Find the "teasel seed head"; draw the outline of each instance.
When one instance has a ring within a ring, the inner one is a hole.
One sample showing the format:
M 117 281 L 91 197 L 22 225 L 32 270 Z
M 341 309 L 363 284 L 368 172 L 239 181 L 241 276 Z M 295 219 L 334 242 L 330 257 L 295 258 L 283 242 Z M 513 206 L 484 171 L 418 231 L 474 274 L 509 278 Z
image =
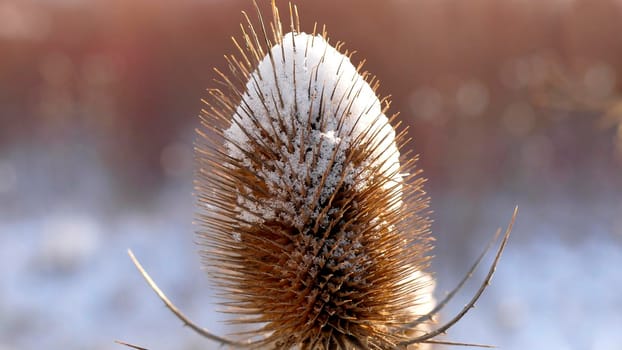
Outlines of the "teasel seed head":
M 196 149 L 197 169 L 196 193 L 202 209 L 198 217 L 204 261 L 225 296 L 227 311 L 240 315 L 234 322 L 256 324 L 251 333 L 259 347 L 313 349 L 397 349 L 405 339 L 424 332 L 426 321 L 406 331 L 404 327 L 431 309 L 433 283 L 427 272 L 432 240 L 429 233 L 428 200 L 423 189 L 424 179 L 415 167 L 415 157 L 404 151 L 406 132 L 395 133 L 399 125 L 394 116 L 387 117 L 389 98 L 377 98 L 378 80 L 351 62 L 351 52 L 344 51 L 340 42 L 331 47 L 325 31 L 308 33 L 301 32 L 296 9 L 290 5 L 290 31 L 285 35 L 278 11 L 273 1 L 271 22 L 264 21 L 259 10 L 257 26 L 245 15 L 241 40 L 234 39 L 239 55 L 226 56 L 230 73 L 217 72 L 224 89 L 209 89 L 210 98 L 204 111 Z
M 387 119 L 388 99 L 375 97 L 379 82 L 350 63 L 351 53 L 342 52 L 342 43 L 331 46 L 324 29 L 321 35 L 301 33 L 296 7 L 290 6 L 290 33 L 284 35 L 277 7 L 272 0 L 273 21 L 266 25 L 256 3 L 260 31 L 256 30 L 245 13 L 246 26 L 242 25 L 242 46 L 235 40 L 240 56 L 226 56 L 231 73 L 225 75 L 216 69 L 226 90 L 210 89 L 211 99 L 204 111 L 196 149 L 197 169 L 196 191 L 202 210 L 198 215 L 205 262 L 227 299 L 227 311 L 240 315 L 232 322 L 256 324 L 254 329 L 246 332 L 245 341 L 218 336 L 194 322 L 173 305 L 129 249 L 129 256 L 145 280 L 169 310 L 184 324 L 203 337 L 234 349 L 316 349 L 320 350 L 383 349 L 421 349 L 431 344 L 485 347 L 489 345 L 437 340 L 472 309 L 490 283 L 509 238 L 518 211 L 516 207 L 484 280 L 467 304 L 449 320 L 432 328 L 430 322 L 465 285 L 501 234 L 501 228 L 457 286 L 436 304 L 433 297 L 434 281 L 427 271 L 432 242 L 427 214 L 428 201 L 422 188 L 424 180 L 414 166 L 415 158 L 400 152 L 407 141 L 404 130 L 396 135 L 395 115 Z M 141 350 L 145 348 L 118 340 L 122 345 Z

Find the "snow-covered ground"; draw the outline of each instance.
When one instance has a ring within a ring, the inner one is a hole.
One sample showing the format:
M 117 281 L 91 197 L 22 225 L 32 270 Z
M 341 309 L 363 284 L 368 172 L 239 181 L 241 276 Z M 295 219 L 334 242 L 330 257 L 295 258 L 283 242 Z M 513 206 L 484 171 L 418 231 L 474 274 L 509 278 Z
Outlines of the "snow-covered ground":
M 40 208 L 19 214 L 13 209 L 20 204 L 3 203 L 0 219 L 0 350 L 19 349 L 114 349 L 123 347 L 112 342 L 118 339 L 153 349 L 204 349 L 215 347 L 180 324 L 162 304 L 144 282 L 127 257 L 126 250 L 131 248 L 169 297 L 194 320 L 221 335 L 234 330 L 223 324 L 206 274 L 201 269 L 193 234 L 193 201 L 189 179 L 182 179 L 167 187 L 148 208 L 110 209 L 102 210 L 96 205 L 83 203 L 85 195 L 78 194 L 46 209 Z M 622 240 L 615 207 L 597 218 L 589 215 L 582 217 L 582 204 L 562 199 L 549 199 L 546 205 L 568 215 L 548 215 L 537 201 L 523 202 L 514 234 L 490 287 L 475 308 L 443 339 L 496 345 L 507 350 L 542 349 L 613 350 L 622 349 Z M 478 235 L 461 247 L 452 236 L 456 230 L 443 223 L 434 265 L 439 286 L 437 296 L 442 297 L 461 277 L 486 241 L 486 235 Z M 486 217 L 495 222 L 478 221 L 474 231 L 490 234 L 509 219 L 514 201 L 509 195 L 482 201 L 494 210 Z M 460 309 L 477 287 L 485 272 L 483 268 L 443 312 L 442 322 Z M 454 205 L 459 210 L 459 201 L 447 194 L 433 202 L 437 223 L 446 222 L 447 207 Z M 574 229 L 563 220 L 569 216 L 584 223 L 576 226 L 572 239 L 566 239 L 565 231 Z M 106 192 L 106 180 L 98 185 L 99 196 Z M 27 193 L 22 202 L 36 195 L 18 186 Z M 451 224 L 460 227 L 458 218 Z
M 537 233 L 542 239 L 532 239 L 527 242 L 512 242 L 503 257 L 492 284 L 474 309 L 454 328 L 450 330 L 446 338 L 452 340 L 490 344 L 505 349 L 608 350 L 622 349 L 622 276 L 622 243 L 602 239 L 602 232 L 590 232 L 597 237 L 587 237 L 577 245 L 565 243 L 556 236 L 542 230 Z M 477 286 L 473 280 L 469 293 L 464 291 L 451 308 L 454 312 L 464 305 Z M 522 223 L 516 231 L 516 235 L 528 228 L 530 223 Z M 457 276 L 444 277 L 442 285 L 447 285 L 447 279 L 456 279 Z M 448 319 L 452 312 L 446 309 L 443 319 Z M 481 281 L 484 274 L 483 270 L 475 280 Z M 456 272 L 456 266 L 449 268 Z

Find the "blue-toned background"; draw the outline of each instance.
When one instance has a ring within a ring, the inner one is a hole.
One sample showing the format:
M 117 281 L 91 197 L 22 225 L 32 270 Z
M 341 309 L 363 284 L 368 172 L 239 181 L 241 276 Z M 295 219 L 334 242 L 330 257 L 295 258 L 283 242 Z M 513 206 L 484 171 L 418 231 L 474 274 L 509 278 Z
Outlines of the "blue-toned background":
M 358 51 L 354 61 L 367 58 L 366 67 L 382 81 L 380 93 L 393 95 L 392 111 L 399 111 L 414 139 L 410 146 L 420 154 L 432 206 L 437 247 L 433 264 L 440 298 L 458 282 L 497 227 L 507 225 L 515 204 L 521 207 L 513 235 L 491 286 L 476 307 L 443 339 L 497 345 L 503 349 L 622 350 L 622 77 L 622 0 L 328 1 L 299 3 L 303 29 L 311 31 L 314 22 L 326 23 L 331 37 Z M 240 10 L 252 11 L 252 1 L 182 0 L 0 0 L 0 349 L 123 349 L 112 341 L 120 339 L 154 349 L 207 349 L 215 346 L 181 326 L 149 289 L 127 258 L 126 250 L 131 247 L 171 299 L 192 318 L 220 334 L 236 330 L 221 323 L 207 275 L 201 269 L 193 234 L 192 143 L 205 88 L 214 86 L 212 67 L 226 68 L 222 55 L 234 51 L 229 38 L 239 33 Z M 445 320 L 460 309 L 476 289 L 485 272 L 481 270 L 441 316 Z

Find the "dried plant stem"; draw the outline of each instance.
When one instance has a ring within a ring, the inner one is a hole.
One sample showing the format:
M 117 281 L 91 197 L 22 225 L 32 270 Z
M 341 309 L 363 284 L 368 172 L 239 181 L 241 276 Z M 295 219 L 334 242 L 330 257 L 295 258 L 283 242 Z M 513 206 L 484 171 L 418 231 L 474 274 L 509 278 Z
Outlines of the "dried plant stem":
M 429 341 L 425 341 L 422 343 L 439 345 L 458 346 L 472 347 L 487 348 L 497 348 L 496 346 L 483 344 L 470 343 L 454 342 L 449 341 L 445 341 L 427 340 Z
M 514 223 L 518 212 L 518 205 L 514 210 L 513 214 L 497 252 L 494 260 L 490 268 L 484 281 L 478 290 L 472 298 L 456 316 L 442 326 L 421 336 L 400 343 L 400 345 L 409 345 L 419 343 L 428 342 L 433 338 L 445 332 L 454 325 L 467 314 L 470 309 L 474 308 L 476 303 L 479 299 L 484 291 L 490 284 L 500 258 L 507 244 Z
M 151 288 L 164 303 L 167 308 L 180 320 L 182 321 L 184 325 L 190 328 L 198 334 L 204 337 L 220 343 L 222 345 L 228 345 L 238 347 L 240 348 L 252 346 L 253 342 L 250 341 L 246 342 L 240 342 L 221 337 L 214 334 L 205 328 L 199 326 L 182 313 L 168 298 L 142 266 L 131 250 L 128 250 L 128 254 L 135 266 L 149 285 Z M 131 346 L 131 345 L 123 343 L 126 345 Z
M 125 342 L 117 340 L 115 340 L 115 343 L 122 345 L 138 350 L 148 350 L 148 349 L 135 345 Z
M 424 322 L 433 320 L 434 316 L 440 312 L 453 298 L 462 288 L 465 284 L 473 275 L 475 270 L 476 270 L 483 259 L 497 240 L 500 234 L 501 230 L 499 227 L 489 242 L 486 247 L 459 283 L 451 292 L 447 294 L 441 302 L 428 313 L 401 327 L 402 330 L 406 330 L 416 326 Z

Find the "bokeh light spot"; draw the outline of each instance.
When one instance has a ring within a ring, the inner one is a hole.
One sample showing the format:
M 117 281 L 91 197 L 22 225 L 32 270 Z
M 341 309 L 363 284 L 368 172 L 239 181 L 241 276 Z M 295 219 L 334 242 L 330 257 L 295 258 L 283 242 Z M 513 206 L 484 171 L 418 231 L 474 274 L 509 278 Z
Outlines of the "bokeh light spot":
M 443 99 L 441 93 L 436 89 L 429 87 L 421 87 L 413 92 L 410 97 L 410 105 L 415 117 L 419 119 L 429 121 L 434 119 L 438 120 L 443 107 Z
M 489 100 L 489 93 L 487 87 L 482 83 L 476 80 L 472 80 L 464 83 L 459 88 L 457 92 L 456 97 L 458 108 L 461 114 L 465 116 L 479 116 L 483 114 L 488 106 Z
M 600 63 L 592 66 L 587 70 L 584 76 L 584 83 L 588 92 L 592 97 L 599 98 L 605 98 L 611 96 L 616 84 L 615 71 L 607 64 Z
M 508 132 L 513 135 L 519 137 L 525 136 L 532 130 L 535 120 L 535 114 L 533 108 L 528 103 L 522 102 L 515 102 L 508 105 L 502 117 L 503 124 Z

